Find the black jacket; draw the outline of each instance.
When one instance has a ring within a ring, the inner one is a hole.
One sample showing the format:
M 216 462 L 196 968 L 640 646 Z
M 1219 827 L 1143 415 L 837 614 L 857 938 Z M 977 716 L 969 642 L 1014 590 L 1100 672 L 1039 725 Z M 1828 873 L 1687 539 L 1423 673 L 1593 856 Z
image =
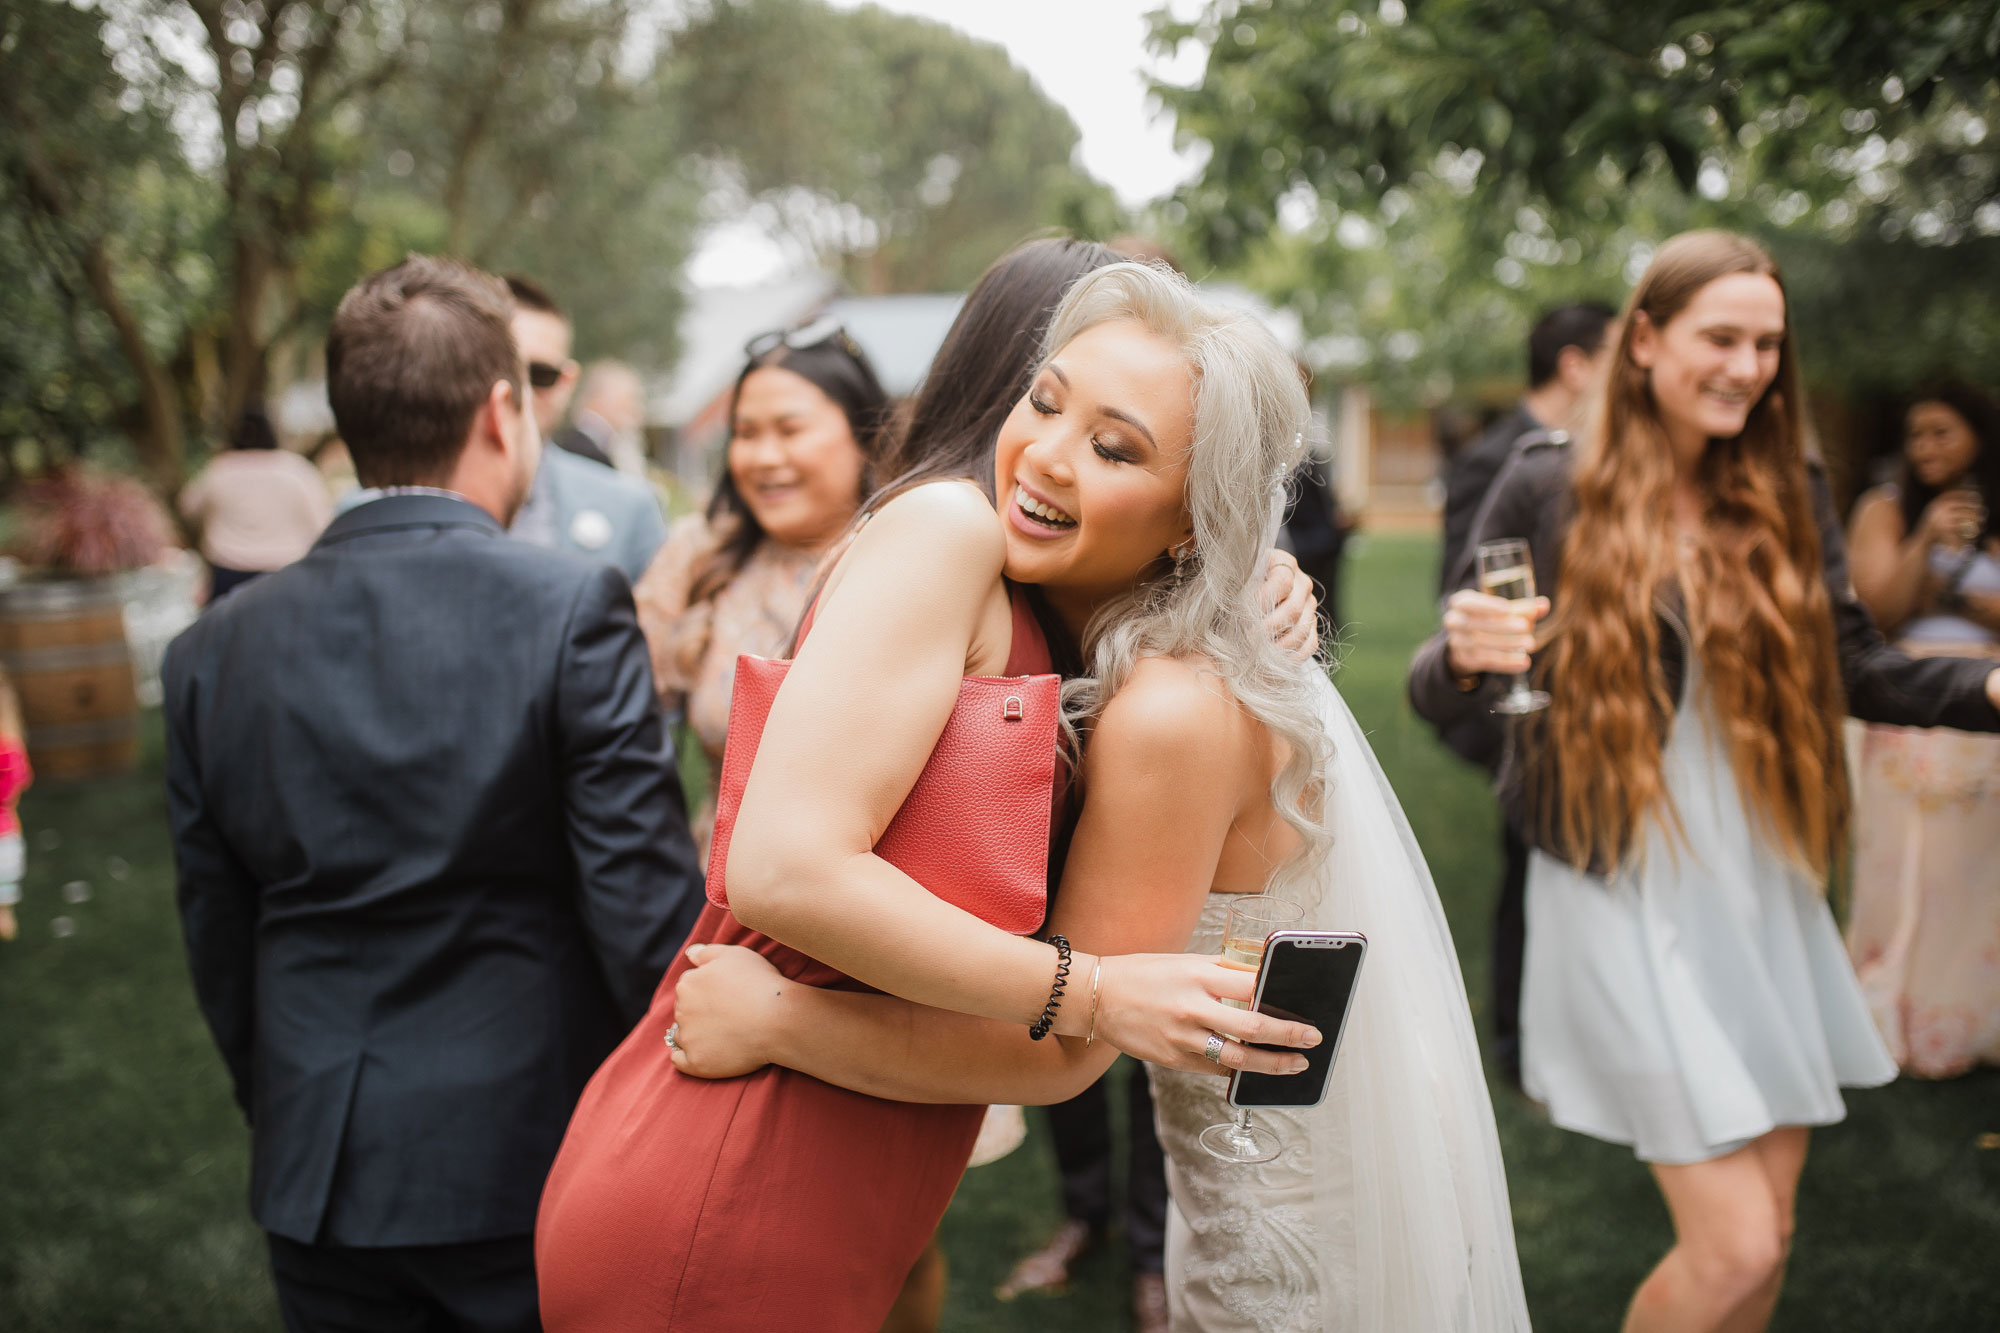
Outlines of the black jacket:
M 1453 459 L 1447 479 L 1440 572 L 1440 593 L 1445 596 L 1457 589 L 1464 565 L 1477 545 L 1472 535 L 1476 516 L 1489 491 L 1524 438 L 1533 435 L 1552 436 L 1523 404 L 1519 404 L 1499 418 Z
M 542 1183 L 583 1083 L 641 1013 L 697 915 L 703 894 L 674 761 L 624 575 L 606 564 L 509 541 L 485 512 L 448 496 L 378 498 L 338 518 L 304 559 L 231 595 L 176 640 L 166 656 L 167 778 L 181 914 L 197 994 L 252 1126 L 252 1211 L 268 1230 L 295 1240 L 369 1246 L 437 1244 L 530 1233 Z
M 1909 726 L 1946 726 L 1971 731 L 2000 731 L 2000 716 L 1984 693 L 1992 662 L 1949 658 L 1912 659 L 1886 643 L 1852 589 L 1839 521 L 1823 468 L 1814 463 L 1808 470 L 1810 501 L 1822 548 L 1824 578 L 1831 596 L 1839 662 L 1849 713 L 1862 720 Z M 1493 751 L 1505 751 L 1498 782 L 1503 811 L 1516 832 L 1530 843 L 1576 864 L 1582 861 L 1542 835 L 1530 795 L 1540 787 L 1529 766 L 1553 761 L 1507 743 L 1506 717 L 1490 710 L 1506 682 L 1489 678 L 1473 691 L 1461 692 L 1446 663 L 1445 636 L 1441 631 L 1419 648 L 1407 682 L 1413 707 L 1443 733 L 1484 732 Z M 1524 537 L 1530 542 L 1537 589 L 1559 603 L 1558 568 L 1573 509 L 1570 450 L 1555 443 L 1531 443 L 1513 457 L 1468 544 L 1499 537 Z M 1669 698 L 1679 699 L 1685 674 L 1686 634 L 1674 617 L 1662 611 L 1659 636 L 1661 665 Z M 1476 587 L 1476 569 L 1464 569 L 1457 587 Z

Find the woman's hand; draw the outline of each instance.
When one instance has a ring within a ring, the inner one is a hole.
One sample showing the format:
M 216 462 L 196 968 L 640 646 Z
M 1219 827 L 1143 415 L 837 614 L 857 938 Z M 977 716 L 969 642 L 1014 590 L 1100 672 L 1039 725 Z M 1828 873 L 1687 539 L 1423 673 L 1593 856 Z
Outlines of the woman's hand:
M 1986 680 L 1986 694 L 1990 702 L 1996 711 L 2000 711 L 2000 668 L 1990 673 Z
M 1983 506 L 1976 492 L 1963 487 L 1956 487 L 1940 494 L 1926 507 L 1918 521 L 1916 534 L 1926 545 L 1956 548 L 1969 544 L 1966 534 L 1971 532 L 1975 539 L 1984 522 Z
M 672 1063 L 679 1072 L 702 1078 L 717 1079 L 741 1076 L 772 1063 L 787 1021 L 786 997 L 795 985 L 759 953 L 743 947 L 711 944 L 690 946 L 687 953 L 694 965 L 676 983 L 675 1026 L 670 1030 Z
M 1318 603 L 1313 591 L 1313 581 L 1303 573 L 1292 553 L 1274 548 L 1267 552 L 1265 580 L 1261 592 L 1261 602 L 1266 611 L 1265 623 L 1267 630 L 1287 654 L 1302 661 L 1311 657 L 1319 643 Z
M 1528 603 L 1514 602 L 1467 589 L 1451 595 L 1442 622 L 1447 635 L 1447 665 L 1455 676 L 1466 677 L 1489 673 L 1516 674 L 1530 669 L 1535 623 L 1549 612 L 1550 600 L 1541 596 Z
M 1244 1041 L 1306 1049 L 1319 1043 L 1321 1035 L 1308 1025 L 1278 1019 L 1222 1004 L 1224 998 L 1247 1004 L 1254 998 L 1255 973 L 1225 966 L 1214 956 L 1179 954 L 1128 954 L 1102 957 L 1095 1030 L 1097 1037 L 1144 1061 L 1189 1072 L 1225 1075 L 1236 1069 L 1275 1074 L 1297 1073 L 1306 1067 L 1305 1057 L 1288 1052 L 1253 1050 Z M 1203 1052 L 1212 1033 L 1226 1037 L 1219 1063 L 1208 1060 Z M 1081 994 L 1073 984 L 1065 1008 L 1079 998 L 1089 1006 L 1087 971 Z

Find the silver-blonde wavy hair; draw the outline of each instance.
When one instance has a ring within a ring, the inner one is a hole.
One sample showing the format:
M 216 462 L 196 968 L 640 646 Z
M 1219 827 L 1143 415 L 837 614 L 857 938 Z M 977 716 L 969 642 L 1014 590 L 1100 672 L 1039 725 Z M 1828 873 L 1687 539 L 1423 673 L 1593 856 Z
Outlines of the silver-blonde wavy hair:
M 1184 278 L 1162 267 L 1126 261 L 1094 270 L 1072 285 L 1054 314 L 1043 346 L 1042 366 L 1083 331 L 1109 321 L 1132 320 L 1183 351 L 1195 377 L 1194 416 L 1185 492 L 1194 532 L 1193 552 L 1177 563 L 1165 558 L 1130 592 L 1099 609 L 1084 631 L 1085 674 L 1065 683 L 1063 698 L 1066 729 L 1094 719 L 1146 657 L 1206 657 L 1238 704 L 1285 743 L 1290 755 L 1272 784 L 1275 808 L 1302 837 L 1301 852 L 1318 851 L 1325 840 L 1317 787 L 1328 744 L 1309 682 L 1308 669 L 1286 657 L 1265 627 L 1259 597 L 1266 552 L 1273 544 L 1285 483 L 1304 455 L 1309 406 L 1296 364 L 1266 327 L 1254 317 L 1203 298 Z

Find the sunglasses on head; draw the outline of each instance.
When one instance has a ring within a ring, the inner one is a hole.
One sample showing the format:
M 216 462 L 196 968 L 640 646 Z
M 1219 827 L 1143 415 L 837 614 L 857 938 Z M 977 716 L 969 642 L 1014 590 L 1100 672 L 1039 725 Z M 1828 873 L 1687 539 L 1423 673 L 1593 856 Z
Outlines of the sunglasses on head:
M 837 318 L 830 316 L 821 317 L 783 330 L 775 330 L 755 336 L 745 346 L 745 354 L 750 360 L 755 360 L 781 347 L 796 351 L 806 351 L 837 340 L 843 352 L 859 360 L 862 350 Z
M 545 390 L 555 387 L 561 381 L 564 371 L 562 367 L 538 361 L 529 361 L 527 368 L 527 373 L 530 384 L 535 388 Z

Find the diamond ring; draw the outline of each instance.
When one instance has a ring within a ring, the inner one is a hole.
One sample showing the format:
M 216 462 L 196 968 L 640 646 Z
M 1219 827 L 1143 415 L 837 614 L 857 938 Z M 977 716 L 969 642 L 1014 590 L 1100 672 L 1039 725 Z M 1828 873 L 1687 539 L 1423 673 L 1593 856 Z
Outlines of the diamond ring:
M 1219 1064 L 1228 1039 L 1218 1033 L 1211 1032 L 1208 1037 L 1203 1050 L 1203 1056 L 1212 1063 Z
M 665 1044 L 669 1049 L 677 1051 L 681 1049 L 678 1042 L 679 1026 L 677 1022 L 670 1026 L 664 1035 Z

